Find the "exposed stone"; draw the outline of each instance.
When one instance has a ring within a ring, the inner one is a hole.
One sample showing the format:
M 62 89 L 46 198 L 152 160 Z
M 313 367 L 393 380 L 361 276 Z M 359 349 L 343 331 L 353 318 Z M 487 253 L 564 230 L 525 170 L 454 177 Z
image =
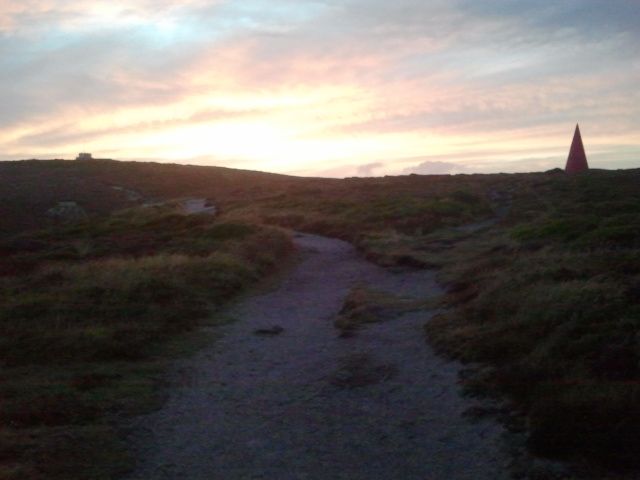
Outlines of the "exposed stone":
M 47 211 L 47 215 L 56 221 L 69 222 L 81 220 L 87 217 L 86 211 L 75 202 L 71 201 L 58 202 L 58 203 L 55 207 L 51 208 Z

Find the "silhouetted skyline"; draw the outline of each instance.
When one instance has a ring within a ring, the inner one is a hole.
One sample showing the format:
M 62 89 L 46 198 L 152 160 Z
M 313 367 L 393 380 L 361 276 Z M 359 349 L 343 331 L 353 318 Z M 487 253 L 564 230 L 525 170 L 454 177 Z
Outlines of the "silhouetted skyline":
M 191 0 L 131 1 L 0 0 L 0 159 L 74 157 L 82 150 L 103 157 L 217 165 L 289 173 L 331 176 L 544 170 L 565 165 L 568 131 L 578 120 L 587 141 L 592 168 L 640 167 L 640 55 L 640 3 L 632 0 L 509 1 L 441 0 L 343 0 Z

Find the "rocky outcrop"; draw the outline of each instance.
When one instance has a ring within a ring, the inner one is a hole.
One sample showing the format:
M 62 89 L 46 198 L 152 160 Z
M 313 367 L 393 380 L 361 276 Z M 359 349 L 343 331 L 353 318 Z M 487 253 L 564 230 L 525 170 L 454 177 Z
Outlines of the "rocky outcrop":
M 85 210 L 75 202 L 71 201 L 58 202 L 58 204 L 54 207 L 50 208 L 47 212 L 47 216 L 55 221 L 62 222 L 69 222 L 78 221 L 87 218 L 87 214 Z

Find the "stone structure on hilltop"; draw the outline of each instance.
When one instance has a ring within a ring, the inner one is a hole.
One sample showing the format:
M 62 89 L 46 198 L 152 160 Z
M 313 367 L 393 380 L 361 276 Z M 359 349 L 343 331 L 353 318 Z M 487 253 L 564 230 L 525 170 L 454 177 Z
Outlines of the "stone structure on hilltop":
M 92 154 L 90 153 L 86 153 L 82 152 L 84 153 L 79 153 L 77 157 L 76 156 L 76 160 L 93 160 Z
M 579 126 L 577 123 L 565 169 L 565 173 L 572 174 L 586 171 L 589 169 L 585 152 L 580 132 Z

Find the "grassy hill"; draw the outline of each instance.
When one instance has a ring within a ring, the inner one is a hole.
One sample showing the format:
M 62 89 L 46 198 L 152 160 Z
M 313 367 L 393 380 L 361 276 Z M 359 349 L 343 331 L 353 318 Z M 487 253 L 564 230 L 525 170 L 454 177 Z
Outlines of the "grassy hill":
M 0 421 L 5 427 L 0 433 L 0 478 L 23 479 L 113 478 L 130 463 L 112 419 L 142 411 L 156 402 L 156 382 L 163 365 L 196 327 L 227 321 L 215 312 L 229 300 L 281 265 L 291 249 L 287 234 L 268 225 L 291 227 L 340 236 L 356 242 L 370 233 L 420 232 L 490 214 L 488 205 L 479 193 L 459 191 L 467 187 L 446 177 L 416 177 L 342 180 L 298 178 L 218 168 L 100 161 L 30 161 L 0 164 L 0 190 L 11 207 L 2 218 L 4 235 L 0 240 L 0 360 L 4 372 L 0 388 Z M 220 216 L 183 215 L 169 204 L 141 208 L 142 199 L 165 200 L 186 196 L 210 197 L 220 208 Z M 46 210 L 60 201 L 77 201 L 90 215 L 67 224 L 55 224 L 46 217 Z M 142 197 L 131 202 L 125 191 L 135 191 Z
M 107 161 L 30 161 L 0 163 L 0 192 L 7 200 L 0 230 L 0 285 L 3 295 L 0 304 L 0 359 L 6 371 L 1 388 L 0 419 L 8 426 L 0 434 L 0 478 L 110 478 L 110 471 L 126 468 L 126 458 L 108 421 L 111 415 L 137 411 L 153 397 L 155 374 L 175 343 L 199 325 L 223 321 L 214 314 L 233 294 L 241 292 L 278 266 L 291 250 L 285 229 L 295 229 L 347 239 L 378 264 L 436 268 L 448 292 L 440 302 L 443 313 L 426 326 L 427 337 L 443 353 L 481 366 L 466 381 L 469 392 L 501 396 L 520 414 L 511 426 L 529 431 L 530 447 L 537 453 L 606 469 L 634 466 L 640 455 L 640 351 L 638 342 L 640 327 L 640 170 L 590 172 L 570 177 L 557 170 L 548 173 L 331 179 L 301 178 L 220 168 Z M 134 208 L 146 199 L 165 200 L 189 196 L 210 197 L 220 208 L 220 216 L 183 216 L 168 206 Z M 90 217 L 68 225 L 50 225 L 45 212 L 59 201 L 75 201 L 88 211 Z M 92 460 L 85 464 L 71 453 L 79 449 Z M 136 191 L 142 198 L 131 201 L 125 190 Z
M 102 215 L 148 201 L 164 200 L 187 196 L 197 196 L 210 198 L 223 208 L 236 199 L 248 200 L 269 196 L 275 191 L 279 192 L 305 185 L 308 180 L 281 175 L 216 167 L 204 167 L 154 163 L 126 162 L 107 160 L 74 161 L 56 160 L 45 161 L 27 160 L 11 162 L 0 162 L 0 193 L 2 213 L 0 217 L 0 235 L 7 235 L 17 231 L 48 226 L 51 222 L 46 211 L 63 201 L 74 201 L 91 215 Z M 140 198 L 132 200 L 126 189 L 139 194 Z

